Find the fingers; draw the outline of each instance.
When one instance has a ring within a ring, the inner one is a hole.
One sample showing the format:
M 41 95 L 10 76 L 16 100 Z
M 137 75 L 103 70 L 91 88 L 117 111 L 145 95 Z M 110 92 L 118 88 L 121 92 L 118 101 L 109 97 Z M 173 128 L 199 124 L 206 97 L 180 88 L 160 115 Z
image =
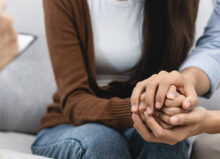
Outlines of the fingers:
M 140 102 L 141 94 L 145 91 L 146 85 L 145 87 L 145 83 L 144 81 L 142 82 L 137 83 L 136 87 L 134 88 L 130 99 L 131 100 L 132 110 L 133 113 L 138 113 L 138 106 Z
M 169 107 L 171 108 L 167 107 L 163 107 L 161 111 L 165 114 L 169 116 L 173 116 L 177 114 L 187 112 L 182 109 L 178 107 Z
M 5 11 L 6 5 L 6 4 L 5 0 L 1 0 L 0 3 L 0 11 L 1 13 L 4 9 Z
M 156 75 L 154 75 L 150 78 L 149 78 L 146 84 L 146 94 L 145 101 L 147 108 L 146 110 L 149 115 L 153 114 L 154 108 L 155 95 L 157 90 L 158 84 L 158 80 Z
M 167 124 L 170 124 L 170 117 L 167 115 L 163 113 L 159 112 L 159 119 L 160 119 Z
M 137 114 L 133 113 L 132 116 L 132 118 L 134 122 L 134 127 L 143 138 L 145 141 L 153 142 L 157 140 L 154 140 L 152 135 L 143 123 L 139 116 Z
M 161 82 L 159 85 L 156 95 L 156 101 L 155 105 L 157 109 L 163 108 L 161 107 L 163 106 L 166 95 L 170 86 L 169 83 L 165 82 Z
M 162 128 L 167 129 L 171 129 L 175 126 L 168 124 L 167 124 L 160 119 L 159 118 L 155 118 L 155 119 L 159 124 Z
M 193 107 L 197 105 L 198 101 L 198 97 L 195 89 L 192 85 L 191 87 L 191 84 L 186 84 L 184 88 L 184 90 L 186 98 L 183 103 L 182 105 L 183 109 L 188 109 Z
M 195 108 L 190 111 L 191 112 L 186 113 L 178 114 L 174 116 L 173 115 L 170 119 L 170 123 L 173 125 L 188 125 L 196 123 L 200 123 L 204 121 L 205 118 L 206 120 L 207 114 L 207 110 L 202 107 L 197 107 L 199 108 Z
M 184 97 L 186 96 L 180 95 L 178 96 L 174 99 L 173 100 L 167 99 L 165 101 L 164 105 L 167 107 L 177 107 L 182 106 L 182 105 L 186 98 Z
M 152 115 L 154 111 L 154 106 L 158 108 L 159 109 L 161 109 L 164 104 L 166 96 L 169 100 L 167 100 L 167 105 L 172 106 L 182 105 L 185 109 L 192 105 L 196 105 L 194 104 L 197 103 L 197 98 L 195 90 L 193 90 L 193 87 L 189 84 L 185 86 L 185 83 L 187 83 L 184 79 L 183 75 L 177 71 L 173 71 L 169 73 L 165 71 L 161 71 L 158 75 L 154 75 L 149 78 L 146 80 L 138 83 L 134 89 L 131 97 L 132 111 L 132 112 L 137 113 L 138 113 L 138 106 L 140 102 L 141 94 L 145 92 L 146 94 L 145 99 L 145 103 L 147 108 L 146 110 L 149 115 Z M 183 100 L 183 96 L 177 100 L 175 100 L 175 102 L 168 101 L 170 100 L 174 100 L 175 96 L 176 88 L 178 88 L 178 90 L 184 90 L 185 94 L 189 97 L 188 100 L 181 102 Z M 176 87 L 173 86 L 175 85 Z
M 175 71 L 173 71 L 169 73 L 165 71 L 161 71 L 159 74 L 160 78 L 161 76 L 160 80 L 156 96 L 156 106 L 159 110 L 164 104 L 164 100 L 166 96 L 171 97 L 171 99 L 173 99 L 175 95 L 175 94 L 172 93 L 175 91 L 174 84 L 177 87 L 182 87 L 184 86 L 184 82 L 183 77 L 179 72 Z M 168 93 L 168 90 L 172 91 Z
M 176 87 L 172 85 L 169 89 L 167 93 L 166 97 L 171 100 L 175 99 L 177 92 Z
M 186 113 L 184 114 L 178 114 L 174 116 L 173 115 L 170 119 L 170 123 L 173 125 L 188 125 L 194 123 L 194 119 L 196 119 L 190 114 L 192 113 Z
M 139 116 L 140 116 L 142 121 L 145 123 L 145 117 L 144 112 L 146 111 L 145 98 L 145 94 L 144 92 L 141 96 L 140 106 L 139 104 L 138 109 Z
M 163 135 L 165 135 L 165 131 L 164 130 L 156 121 L 152 116 L 148 116 L 147 114 L 144 115 L 148 117 L 146 117 L 146 122 L 156 138 L 162 139 Z
M 159 74 L 160 79 L 159 80 L 158 87 L 157 91 L 155 95 L 155 106 L 158 110 L 159 109 L 163 106 L 165 97 L 169 88 L 170 88 L 170 84 L 169 80 L 167 80 L 169 74 L 167 74 L 169 73 L 165 71 L 161 71 Z
M 180 136 L 179 138 L 180 133 L 173 132 L 173 130 L 167 130 L 162 128 L 152 116 L 148 116 L 147 112 L 146 114 L 145 112 L 146 122 L 148 125 L 148 126 L 152 131 L 154 135 L 154 137 L 152 137 L 155 141 L 156 142 L 164 143 L 168 144 L 173 145 L 182 140 L 181 139 Z

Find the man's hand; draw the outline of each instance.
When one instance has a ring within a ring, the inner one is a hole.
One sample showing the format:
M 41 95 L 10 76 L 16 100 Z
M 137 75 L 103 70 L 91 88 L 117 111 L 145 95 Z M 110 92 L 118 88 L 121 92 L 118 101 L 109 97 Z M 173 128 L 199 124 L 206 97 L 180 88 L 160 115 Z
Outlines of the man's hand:
M 156 121 L 164 128 L 169 129 L 173 128 L 174 126 L 169 123 L 169 117 L 170 117 L 177 114 L 185 112 L 181 107 L 180 107 L 185 99 L 185 97 L 184 96 L 179 94 L 177 91 L 175 86 L 171 86 L 168 91 L 167 96 L 165 102 L 165 108 L 164 106 L 161 110 L 155 109 L 155 111 L 153 115 L 154 116 Z M 147 93 L 143 93 L 141 96 L 139 107 L 141 110 L 146 108 L 145 102 L 146 94 Z M 139 111 L 138 113 L 143 122 L 146 124 L 145 121 L 145 116 L 143 111 Z
M 0 69 L 1 69 L 7 64 L 16 56 L 18 52 L 17 35 L 17 31 L 14 29 L 13 24 L 13 18 L 9 15 L 5 13 L 4 14 L 3 8 L 4 10 L 5 6 L 2 0 L 0 0 L 0 9 L 1 7 L 0 14 Z
M 170 118 L 170 123 L 176 126 L 178 126 L 171 130 L 163 129 L 156 121 L 152 116 L 149 116 L 146 112 L 145 115 L 146 121 L 145 121 L 152 132 L 151 132 L 146 128 L 144 124 L 140 118 L 137 114 L 133 113 L 132 117 L 134 121 L 134 126 L 139 133 L 143 138 L 146 141 L 151 142 L 164 143 L 168 144 L 173 145 L 191 136 L 197 135 L 206 132 L 209 127 L 208 119 L 210 118 L 210 113 L 202 107 L 199 107 L 194 109 L 190 112 L 176 115 Z

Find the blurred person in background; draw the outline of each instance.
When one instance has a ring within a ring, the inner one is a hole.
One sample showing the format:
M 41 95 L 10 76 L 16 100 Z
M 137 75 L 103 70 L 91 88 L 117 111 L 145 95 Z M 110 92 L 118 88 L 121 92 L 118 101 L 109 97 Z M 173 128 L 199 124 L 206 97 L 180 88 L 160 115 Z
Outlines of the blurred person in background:
M 4 0 L 0 0 L 0 70 L 6 65 L 16 56 L 18 52 L 17 35 L 17 31 L 14 29 L 13 24 L 13 20 L 12 16 L 6 13 L 5 12 L 4 10 L 6 5 Z

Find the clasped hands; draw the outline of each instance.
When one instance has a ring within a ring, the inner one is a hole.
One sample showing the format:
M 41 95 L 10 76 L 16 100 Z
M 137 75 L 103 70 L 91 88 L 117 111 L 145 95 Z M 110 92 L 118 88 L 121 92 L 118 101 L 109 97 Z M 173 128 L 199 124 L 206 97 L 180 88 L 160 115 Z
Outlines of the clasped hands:
M 206 110 L 203 107 L 193 108 L 197 103 L 197 95 L 195 87 L 191 81 L 186 78 L 180 73 L 176 71 L 170 72 L 163 71 L 158 74 L 154 75 L 147 79 L 143 81 L 138 83 L 134 89 L 131 97 L 132 111 L 132 118 L 134 122 L 134 127 L 142 137 L 145 141 L 152 142 L 163 143 L 173 145 L 191 136 L 199 134 L 205 131 L 203 126 L 206 121 L 208 114 Z

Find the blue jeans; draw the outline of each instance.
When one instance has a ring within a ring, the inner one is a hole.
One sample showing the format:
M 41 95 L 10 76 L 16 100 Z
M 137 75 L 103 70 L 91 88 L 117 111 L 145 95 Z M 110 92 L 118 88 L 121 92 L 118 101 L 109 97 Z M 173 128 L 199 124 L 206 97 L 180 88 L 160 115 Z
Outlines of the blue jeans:
M 65 124 L 52 128 L 47 129 L 43 129 L 38 135 L 35 141 L 32 146 L 32 153 L 39 155 L 49 157 L 57 159 L 130 159 L 134 158 L 141 159 L 188 159 L 188 143 L 185 141 L 179 143 L 174 146 L 164 144 L 156 143 L 149 143 L 143 140 L 134 128 L 130 128 L 123 133 L 120 133 L 108 127 L 101 124 L 91 123 L 76 127 L 72 126 L 74 125 Z

